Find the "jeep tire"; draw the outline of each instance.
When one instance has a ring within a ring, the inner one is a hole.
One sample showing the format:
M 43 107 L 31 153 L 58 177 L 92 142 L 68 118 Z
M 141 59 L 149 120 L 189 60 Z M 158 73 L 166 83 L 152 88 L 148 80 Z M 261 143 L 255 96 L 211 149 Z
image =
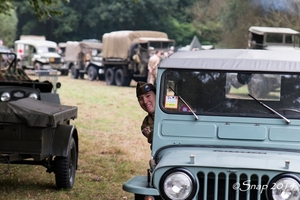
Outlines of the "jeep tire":
M 76 144 L 74 138 L 72 137 L 71 141 L 68 148 L 68 156 L 66 157 L 61 157 L 59 156 L 55 157 L 54 163 L 56 186 L 59 189 L 69 189 L 73 187 L 75 180 L 75 175 L 77 167 L 77 156 L 78 158 Z

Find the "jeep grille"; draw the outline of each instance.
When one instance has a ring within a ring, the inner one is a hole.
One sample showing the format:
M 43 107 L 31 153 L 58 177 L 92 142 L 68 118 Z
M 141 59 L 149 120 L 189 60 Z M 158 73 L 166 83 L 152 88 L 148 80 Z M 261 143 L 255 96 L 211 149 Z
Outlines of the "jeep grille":
M 239 170 L 214 170 L 214 172 L 209 172 L 207 173 L 203 172 L 199 172 L 197 175 L 199 182 L 199 186 L 198 199 L 201 200 L 267 200 L 266 196 L 267 186 L 269 179 L 268 175 L 260 175 L 253 173 L 247 173 L 244 169 L 243 172 L 239 172 Z
M 50 63 L 61 63 L 61 58 L 50 58 Z

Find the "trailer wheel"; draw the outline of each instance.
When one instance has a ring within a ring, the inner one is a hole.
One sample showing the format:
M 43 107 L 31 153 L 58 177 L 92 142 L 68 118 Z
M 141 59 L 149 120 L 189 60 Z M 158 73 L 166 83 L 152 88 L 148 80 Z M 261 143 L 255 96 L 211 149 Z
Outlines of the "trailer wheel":
M 117 86 L 129 86 L 130 84 L 131 78 L 127 77 L 124 76 L 124 72 L 123 69 L 120 68 L 116 71 L 115 76 L 115 81 Z
M 55 169 L 55 173 L 56 187 L 59 189 L 69 189 L 73 187 L 75 180 L 75 175 L 77 167 L 77 156 L 78 158 L 76 144 L 74 138 L 72 138 L 68 148 L 68 155 L 67 157 L 63 157 L 57 156 L 54 161 L 55 165 L 54 167 Z
M 78 79 L 79 73 L 80 72 L 76 69 L 75 65 L 72 65 L 71 70 L 71 78 L 76 79 Z
M 105 80 L 107 85 L 115 85 L 115 73 L 113 69 L 111 68 L 107 68 L 105 72 Z
M 97 76 L 97 71 L 95 67 L 92 66 L 88 68 L 88 78 L 91 82 L 92 81 L 96 80 Z

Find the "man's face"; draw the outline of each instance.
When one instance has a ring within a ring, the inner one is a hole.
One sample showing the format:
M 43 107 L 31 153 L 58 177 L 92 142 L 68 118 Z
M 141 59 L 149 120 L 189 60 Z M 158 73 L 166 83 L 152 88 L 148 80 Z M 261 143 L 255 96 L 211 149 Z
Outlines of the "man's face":
M 149 113 L 153 114 L 155 110 L 155 100 L 156 96 L 154 92 L 153 91 L 149 91 L 148 93 L 138 96 L 138 101 L 142 109 Z

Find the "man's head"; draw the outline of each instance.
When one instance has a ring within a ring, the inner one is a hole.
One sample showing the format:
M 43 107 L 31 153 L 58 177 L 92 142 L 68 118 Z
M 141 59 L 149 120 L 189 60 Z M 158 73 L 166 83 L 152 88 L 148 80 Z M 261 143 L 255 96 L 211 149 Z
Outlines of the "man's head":
M 139 103 L 142 109 L 151 114 L 153 114 L 155 109 L 155 104 L 156 90 L 155 86 L 150 83 L 140 82 L 138 82 L 136 88 L 136 95 Z

